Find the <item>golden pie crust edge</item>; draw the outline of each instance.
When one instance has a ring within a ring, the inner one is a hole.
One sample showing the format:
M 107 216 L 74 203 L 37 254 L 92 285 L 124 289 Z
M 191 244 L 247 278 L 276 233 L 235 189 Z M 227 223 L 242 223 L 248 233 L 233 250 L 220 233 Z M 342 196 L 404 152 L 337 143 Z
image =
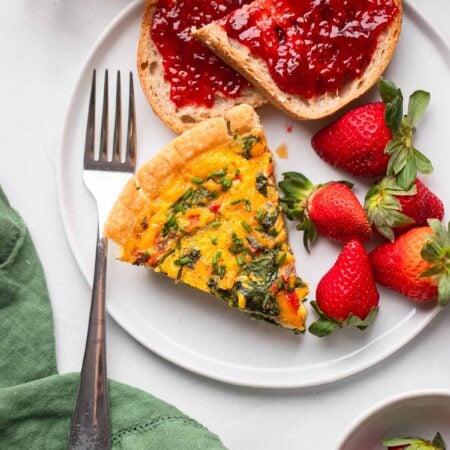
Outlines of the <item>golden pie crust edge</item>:
M 124 245 L 130 232 L 134 229 L 138 215 L 148 204 L 159 195 L 162 183 L 171 175 L 175 175 L 181 171 L 186 162 L 202 153 L 231 142 L 234 135 L 244 135 L 251 132 L 262 130 L 258 115 L 250 105 L 244 104 L 230 109 L 223 118 L 213 118 L 200 123 L 177 137 L 155 156 L 143 164 L 125 186 L 109 214 L 103 230 L 105 236 L 116 242 L 120 246 Z

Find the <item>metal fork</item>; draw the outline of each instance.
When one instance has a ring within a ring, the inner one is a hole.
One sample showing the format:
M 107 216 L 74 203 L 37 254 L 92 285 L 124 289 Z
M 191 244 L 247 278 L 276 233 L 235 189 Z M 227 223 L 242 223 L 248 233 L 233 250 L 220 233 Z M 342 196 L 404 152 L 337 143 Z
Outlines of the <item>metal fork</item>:
M 108 159 L 108 71 L 105 72 L 99 155 L 95 155 L 95 117 L 96 73 L 94 69 L 92 79 L 85 144 L 83 177 L 85 184 L 97 202 L 99 220 L 98 225 L 96 255 L 91 308 L 85 351 L 76 404 L 72 418 L 68 449 L 109 449 L 111 445 L 111 431 L 106 364 L 105 331 L 105 294 L 108 239 L 102 235 L 102 227 L 106 220 L 108 213 L 121 190 L 135 169 L 136 159 L 136 131 L 133 77 L 131 71 L 129 79 L 129 106 L 125 156 L 121 158 L 121 86 L 120 71 L 117 72 L 117 79 L 114 132 L 112 154 L 112 159 Z

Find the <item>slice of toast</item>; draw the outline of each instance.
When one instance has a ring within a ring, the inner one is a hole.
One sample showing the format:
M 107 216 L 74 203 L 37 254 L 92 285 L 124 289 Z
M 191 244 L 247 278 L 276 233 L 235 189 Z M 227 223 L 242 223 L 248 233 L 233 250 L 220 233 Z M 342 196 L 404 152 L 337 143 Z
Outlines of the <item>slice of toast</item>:
M 142 21 L 140 38 L 138 47 L 137 62 L 137 67 L 141 85 L 146 96 L 155 113 L 174 131 L 180 133 L 190 128 L 196 124 L 206 119 L 223 116 L 230 108 L 240 104 L 247 103 L 255 108 L 267 102 L 263 96 L 251 88 L 244 88 L 241 96 L 237 98 L 229 98 L 218 94 L 215 99 L 213 107 L 189 106 L 179 107 L 170 99 L 170 84 L 165 78 L 164 74 L 163 59 L 157 47 L 151 37 L 151 27 L 158 0 L 147 0 Z
M 218 297 L 230 306 L 251 316 L 290 329 L 302 332 L 305 328 L 306 310 L 303 301 L 308 292 L 308 285 L 296 276 L 294 256 L 289 246 L 287 234 L 273 172 L 272 155 L 268 147 L 258 116 L 249 105 L 241 105 L 228 111 L 223 118 L 213 118 L 199 124 L 177 137 L 158 154 L 142 165 L 124 188 L 110 213 L 104 228 L 104 235 L 118 243 L 118 257 L 123 261 L 143 266 L 165 274 L 173 280 Z
M 194 36 L 208 46 L 213 52 L 248 79 L 255 87 L 261 91 L 272 104 L 296 119 L 301 120 L 321 119 L 337 111 L 353 100 L 361 96 L 373 86 L 384 72 L 392 57 L 400 34 L 402 21 L 402 0 L 395 0 L 398 12 L 393 20 L 379 37 L 377 47 L 370 62 L 362 76 L 348 83 L 338 92 L 328 93 L 309 99 L 287 93 L 281 90 L 272 78 L 264 60 L 252 54 L 246 46 L 228 36 L 225 29 L 216 21 L 193 32 Z M 253 6 L 249 4 L 240 8 L 243 13 Z

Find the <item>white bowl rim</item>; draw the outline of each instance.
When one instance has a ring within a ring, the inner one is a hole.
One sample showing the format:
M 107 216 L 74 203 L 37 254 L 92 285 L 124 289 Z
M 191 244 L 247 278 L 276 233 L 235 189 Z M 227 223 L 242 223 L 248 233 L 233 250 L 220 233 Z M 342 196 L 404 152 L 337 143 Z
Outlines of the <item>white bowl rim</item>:
M 387 407 L 403 402 L 403 401 L 417 398 L 430 397 L 447 397 L 450 399 L 450 389 L 423 389 L 407 391 L 390 397 L 377 403 L 357 416 L 347 427 L 340 438 L 337 443 L 336 450 L 342 450 L 342 447 L 354 432 L 368 419 L 373 415 Z

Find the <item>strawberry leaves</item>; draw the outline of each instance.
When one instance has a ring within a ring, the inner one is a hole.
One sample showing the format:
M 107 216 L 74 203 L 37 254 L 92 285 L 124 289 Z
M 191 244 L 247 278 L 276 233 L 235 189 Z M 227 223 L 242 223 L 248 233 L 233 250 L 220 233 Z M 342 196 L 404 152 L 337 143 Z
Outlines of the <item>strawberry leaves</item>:
M 432 442 L 432 444 L 440 450 L 446 450 L 446 444 L 443 439 L 440 433 L 437 433 Z
M 428 92 L 421 90 L 417 90 L 410 96 L 408 108 L 408 113 L 406 118 L 410 127 L 414 127 L 416 124 L 422 117 L 429 104 L 430 100 L 430 95 Z
M 363 331 L 374 322 L 379 310 L 378 306 L 377 308 L 372 308 L 367 316 L 364 320 L 360 319 L 357 315 L 350 314 L 344 322 L 342 322 L 342 327 L 356 327 L 360 330 Z
M 430 268 L 424 272 L 420 274 L 420 278 L 427 277 L 436 277 L 438 285 L 438 302 L 439 306 L 444 307 L 450 303 L 450 222 L 447 229 L 436 219 L 429 219 L 428 223 L 434 233 L 428 237 L 428 241 L 423 247 L 421 251 L 421 257 L 432 264 Z
M 308 200 L 312 193 L 317 190 L 319 186 L 316 186 L 307 179 L 303 174 L 296 172 L 288 172 L 283 174 L 283 181 L 279 182 L 279 186 L 285 195 L 280 201 L 283 211 L 289 220 L 297 220 L 300 222 L 296 229 L 303 231 L 303 242 L 305 247 L 308 252 L 310 251 L 310 246 L 316 242 L 318 235 L 316 228 L 308 215 Z
M 433 167 L 429 159 L 413 146 L 413 140 L 416 130 L 415 126 L 422 117 L 430 101 L 430 94 L 422 90 L 415 91 L 409 98 L 408 113 L 405 117 L 403 114 L 403 96 L 401 91 L 393 82 L 381 78 L 378 83 L 378 88 L 383 101 L 385 104 L 385 122 L 392 132 L 393 138 L 387 145 L 385 151 L 390 157 L 387 172 L 387 176 L 396 178 L 398 186 L 406 190 L 412 186 L 418 173 L 428 174 L 433 171 Z
M 310 253 L 310 247 L 315 244 L 319 236 L 318 232 L 311 219 L 307 218 L 303 221 L 298 225 L 297 225 L 296 229 L 303 232 L 303 244 L 308 253 Z
M 385 105 L 385 122 L 391 131 L 393 138 L 386 146 L 385 153 L 390 156 L 385 177 L 382 181 L 372 187 L 368 192 L 365 199 L 365 207 L 369 221 L 383 236 L 392 241 L 395 237 L 395 230 L 412 224 L 415 220 L 402 213 L 402 201 L 399 201 L 398 197 L 417 195 L 417 173 L 430 174 L 433 170 L 433 166 L 428 158 L 412 145 L 416 129 L 416 125 L 423 116 L 430 101 L 430 94 L 422 90 L 415 91 L 409 98 L 407 115 L 403 115 L 403 96 L 401 90 L 391 81 L 381 78 L 378 83 L 380 94 Z
M 443 307 L 447 306 L 450 302 L 450 274 L 446 274 L 439 277 L 438 286 L 438 302 L 439 306 Z
M 414 185 L 407 190 L 405 190 L 398 185 L 395 177 L 387 177 L 377 184 L 373 185 L 366 195 L 364 206 L 369 220 L 370 224 L 375 226 L 382 235 L 391 241 L 395 240 L 395 235 L 392 228 L 406 226 L 415 221 L 401 212 L 402 208 L 400 202 L 396 197 L 401 196 L 409 196 L 416 195 L 417 191 L 416 185 Z
M 404 447 L 405 450 L 446 450 L 446 445 L 440 433 L 437 433 L 432 442 L 416 437 L 391 438 L 383 440 L 382 445 L 388 448 L 393 448 Z
M 331 335 L 335 329 L 340 327 L 339 323 L 318 312 L 318 307 L 316 302 L 311 302 L 312 306 L 320 316 L 318 320 L 312 323 L 309 327 L 308 331 L 312 334 L 318 337 L 323 337 Z
M 390 128 L 392 135 L 396 134 L 400 127 L 403 115 L 403 96 L 401 90 L 391 81 L 381 78 L 378 83 L 378 88 L 382 99 L 385 104 L 385 119 L 386 125 Z
M 372 324 L 378 312 L 378 308 L 372 308 L 367 316 L 364 320 L 353 314 L 350 314 L 344 321 L 340 321 L 333 319 L 328 316 L 321 310 L 316 301 L 312 301 L 311 304 L 313 308 L 319 316 L 319 319 L 311 324 L 308 330 L 312 334 L 318 337 L 324 337 L 330 335 L 338 328 L 356 327 L 361 330 L 365 330 L 368 326 Z

